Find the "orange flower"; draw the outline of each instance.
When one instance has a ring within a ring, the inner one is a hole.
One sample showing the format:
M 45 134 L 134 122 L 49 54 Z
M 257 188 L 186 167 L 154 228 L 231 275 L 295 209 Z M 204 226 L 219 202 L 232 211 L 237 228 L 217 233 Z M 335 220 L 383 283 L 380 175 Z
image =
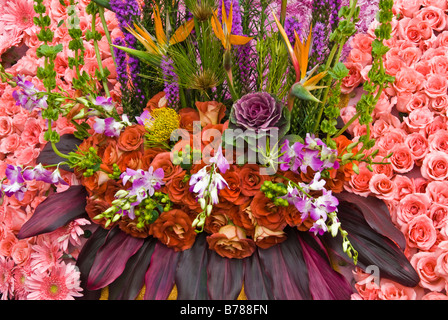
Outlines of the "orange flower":
M 163 90 L 152 97 L 148 102 L 146 106 L 146 109 L 150 112 L 155 109 L 165 107 L 167 106 L 167 100 L 165 96 L 165 92 Z
M 182 251 L 191 248 L 194 243 L 196 236 L 195 230 L 192 226 L 192 218 L 186 213 L 179 209 L 174 209 L 167 212 L 163 212 L 155 222 L 150 225 L 150 233 L 168 247 L 172 248 L 176 251 Z
M 151 164 L 151 165 L 154 169 L 155 170 L 161 167 L 164 171 L 164 176 L 163 181 L 167 182 L 171 179 L 176 175 L 180 174 L 183 171 L 181 167 L 177 165 L 176 166 L 172 163 L 171 158 L 171 153 L 169 152 L 162 152 L 164 153 L 157 154 Z
M 124 151 L 131 151 L 136 150 L 140 148 L 143 142 L 143 137 L 146 131 L 144 126 L 140 125 L 133 125 L 126 127 L 120 135 L 117 144 L 120 149 Z
M 203 102 L 197 101 L 195 104 L 198 110 L 200 118 L 201 124 L 204 127 L 209 124 L 215 125 L 220 123 L 223 118 L 224 118 L 226 110 L 226 106 L 224 104 L 214 101 L 209 101 Z
M 268 198 L 265 195 L 261 190 L 254 197 L 250 205 L 251 211 L 258 224 L 272 230 L 281 230 L 286 224 L 285 219 L 286 211 L 286 207 L 277 206 Z
M 215 233 L 207 237 L 207 241 L 211 250 L 213 250 L 223 257 L 229 258 L 233 258 L 242 259 L 251 256 L 255 250 L 256 247 L 254 241 L 251 239 L 246 238 L 246 235 L 243 229 L 233 225 L 227 225 L 219 228 L 219 233 Z
M 263 249 L 266 249 L 284 241 L 285 241 L 287 237 L 285 232 L 282 230 L 271 230 L 265 227 L 258 225 L 255 228 L 254 236 L 254 240 L 257 246 Z
M 260 167 L 255 164 L 245 164 L 240 168 L 239 174 L 241 181 L 241 194 L 248 196 L 254 196 L 260 189 L 262 184 L 266 179 L 266 177 L 260 174 Z
M 200 115 L 198 111 L 192 108 L 183 108 L 179 111 L 180 121 L 180 128 L 184 129 L 191 133 L 193 133 L 193 123 L 196 121 L 200 122 Z

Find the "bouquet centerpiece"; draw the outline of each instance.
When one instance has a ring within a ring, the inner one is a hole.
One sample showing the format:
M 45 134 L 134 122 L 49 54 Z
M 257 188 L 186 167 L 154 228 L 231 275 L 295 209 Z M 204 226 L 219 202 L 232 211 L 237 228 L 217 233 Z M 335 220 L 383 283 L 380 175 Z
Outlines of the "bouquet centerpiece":
M 403 252 L 406 240 L 390 218 L 389 209 L 382 199 L 370 195 L 366 197 L 344 190 L 344 185 L 366 168 L 372 172 L 375 165 L 388 165 L 393 153 L 381 154 L 370 131 L 375 107 L 395 78 L 385 71 L 383 59 L 390 49 L 386 44 L 392 33 L 393 1 L 380 0 L 377 25 L 370 43 L 371 64 L 360 97 L 350 117 L 341 114 L 352 72 L 341 60 L 348 40 L 355 34 L 360 12 L 356 0 L 343 5 L 334 0 L 315 7 L 306 26 L 287 18 L 287 1 L 282 1 L 278 9 L 269 0 L 252 7 L 251 1 L 142 1 L 95 0 L 87 3 L 85 10 L 92 20 L 90 30 L 82 30 L 74 0 L 60 2 L 67 11 L 67 29 L 71 40 L 66 48 L 56 43 L 43 0 L 36 0 L 34 23 L 39 27 L 37 57 L 45 61 L 36 71 L 43 84 L 40 88 L 20 75 L 14 75 L 1 68 L 2 80 L 17 89 L 12 93 L 17 104 L 46 120 L 45 145 L 34 166 L 8 165 L 2 183 L 2 194 L 22 200 L 31 181 L 40 181 L 54 186 L 19 231 L 18 238 L 23 239 L 54 231 L 76 219 L 87 218 L 84 235 L 86 239 L 75 262 L 80 274 L 80 287 L 74 295 L 97 300 L 107 287 L 109 299 L 134 299 L 140 294 L 145 299 L 166 299 L 175 286 L 179 299 L 236 299 L 242 291 L 248 299 L 349 299 L 354 290 L 340 270 L 340 265 L 349 264 L 367 271 L 373 266 L 385 277 L 411 288 L 417 285 L 419 277 Z M 55 60 L 65 50 L 71 51 L 67 62 L 73 71 L 72 84 L 74 91 L 69 93 L 55 79 Z M 103 65 L 99 47 L 103 32 L 107 40 L 120 88 L 118 94 L 109 84 L 110 70 Z M 84 71 L 86 42 L 91 43 L 98 68 L 92 72 Z M 105 19 L 107 11 L 116 14 L 120 36 L 113 40 Z M 53 127 L 62 116 L 73 129 L 73 133 L 61 135 Z M 365 132 L 352 140 L 349 130 L 354 123 L 365 126 Z M 61 172 L 70 172 L 76 181 L 68 186 Z M 67 185 L 62 192 L 56 192 L 61 185 Z

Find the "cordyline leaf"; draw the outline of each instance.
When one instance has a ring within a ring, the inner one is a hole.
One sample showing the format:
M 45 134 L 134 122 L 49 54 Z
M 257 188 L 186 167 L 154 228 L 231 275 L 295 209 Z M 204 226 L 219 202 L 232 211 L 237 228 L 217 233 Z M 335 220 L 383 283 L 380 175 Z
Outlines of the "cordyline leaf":
M 60 137 L 60 141 L 56 143 L 56 148 L 64 154 L 68 154 L 70 152 L 76 151 L 78 146 L 83 142 L 71 134 L 65 134 Z M 37 163 L 41 163 L 45 165 L 57 164 L 67 160 L 55 154 L 52 148 L 51 143 L 47 143 L 39 155 L 37 159 L 36 158 Z M 64 164 L 59 167 L 59 168 L 69 172 L 73 172 L 73 169 L 68 166 Z
M 178 292 L 177 300 L 208 300 L 207 283 L 207 266 L 209 258 L 208 252 L 209 250 L 207 246 L 206 239 L 204 234 L 200 234 L 196 238 L 194 245 L 189 249 L 181 252 L 175 276 L 175 282 Z
M 260 260 L 258 250 L 256 250 L 251 256 L 243 260 L 244 264 L 244 292 L 249 300 L 273 300 L 273 294 L 271 286 L 271 281 L 267 278 L 265 274 L 264 269 Z
M 98 250 L 87 280 L 87 289 L 92 290 L 97 290 L 105 287 L 117 279 L 122 273 L 128 261 L 140 248 L 145 240 L 131 236 L 120 230 L 119 232 L 110 233 L 102 247 Z
M 396 228 L 391 219 L 388 208 L 384 201 L 375 197 L 362 197 L 352 193 L 346 192 L 342 192 L 334 195 L 340 200 L 356 204 L 359 208 L 369 226 L 377 232 L 387 237 L 393 241 L 403 250 L 405 249 L 406 241 L 402 232 L 397 228 Z
M 402 251 L 395 242 L 377 232 L 369 226 L 358 207 L 344 201 L 340 201 L 338 208 L 338 217 L 342 225 L 341 227 L 348 232 L 348 238 L 355 249 L 359 253 L 357 266 L 364 270 L 371 266 L 376 266 L 379 270 L 380 276 L 397 282 L 405 286 L 412 287 L 416 286 L 420 280 L 418 275 Z M 322 238 L 325 244 L 329 249 L 333 250 L 335 254 L 349 263 L 353 263 L 342 250 L 342 239 L 339 234 L 334 238 L 327 233 Z
M 308 269 L 304 259 L 300 243 L 294 231 L 289 228 L 286 230 L 288 239 L 281 243 L 267 249 L 259 249 L 258 251 L 265 273 L 269 280 L 269 286 L 272 290 L 273 295 L 273 299 L 284 300 L 311 300 L 311 295 L 309 285 L 309 280 Z
M 91 236 L 86 242 L 82 248 L 80 253 L 76 261 L 76 265 L 79 269 L 80 273 L 81 286 L 83 289 L 83 296 L 77 299 L 84 300 L 98 300 L 101 294 L 101 290 L 94 290 L 96 291 L 87 290 L 86 287 L 88 275 L 92 266 L 97 252 L 99 248 L 103 245 L 106 238 L 109 232 L 110 231 L 103 228 L 98 227 Z M 110 232 L 115 232 L 118 230 L 114 229 Z
M 83 186 L 79 185 L 72 185 L 65 191 L 51 194 L 41 203 L 37 207 L 31 218 L 22 226 L 18 234 L 18 238 L 22 239 L 53 231 L 65 225 L 76 218 L 87 216 L 85 211 L 87 192 Z
M 209 296 L 211 300 L 236 300 L 236 299 L 241 291 L 243 283 L 243 261 L 240 259 L 233 259 L 223 258 L 213 251 L 214 252 L 210 252 L 209 260 L 207 268 L 207 273 L 208 277 L 207 284 Z
M 327 256 L 318 239 L 308 232 L 301 232 L 297 235 L 301 244 L 303 254 L 309 271 L 310 289 L 313 300 L 350 300 L 353 291 L 349 282 L 340 274 L 333 269 Z
M 129 259 L 123 272 L 116 280 L 109 285 L 109 300 L 135 300 L 144 285 L 145 279 L 145 275 L 148 269 L 157 240 L 151 237 L 145 239 L 143 244 L 139 250 Z
M 175 276 L 178 260 L 180 253 L 175 251 L 159 242 L 156 243 L 151 259 L 149 267 L 145 276 L 145 289 L 144 300 L 166 300 L 171 292 L 175 282 Z

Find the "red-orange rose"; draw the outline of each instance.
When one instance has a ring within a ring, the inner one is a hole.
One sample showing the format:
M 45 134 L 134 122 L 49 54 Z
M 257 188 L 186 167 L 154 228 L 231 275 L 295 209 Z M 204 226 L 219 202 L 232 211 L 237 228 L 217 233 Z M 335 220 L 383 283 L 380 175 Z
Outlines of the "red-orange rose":
M 188 181 L 189 180 L 185 181 L 185 177 L 186 173 L 184 170 L 169 180 L 166 184 L 166 189 L 169 197 L 172 202 L 180 204 L 184 202 L 184 197 L 185 193 L 189 188 Z
M 251 256 L 255 250 L 256 246 L 253 240 L 247 238 L 242 228 L 232 225 L 227 225 L 220 228 L 219 233 L 215 233 L 207 237 L 207 241 L 211 250 L 213 250 L 223 257 L 229 258 L 233 258 L 242 259 Z
M 286 224 L 285 219 L 286 211 L 286 207 L 277 206 L 268 198 L 267 198 L 263 192 L 259 191 L 254 197 L 250 205 L 252 213 L 256 220 L 258 224 L 272 230 L 281 230 Z
M 126 171 L 127 168 L 134 170 L 141 168 L 142 160 L 142 152 L 139 150 L 133 150 L 135 151 L 124 152 L 120 157 L 118 160 L 117 165 L 118 163 L 119 168 L 122 172 Z
M 182 210 L 177 209 L 173 209 L 167 212 L 163 212 L 155 222 L 151 224 L 150 231 L 153 236 L 159 239 L 162 243 L 176 251 L 182 251 L 191 248 L 194 243 L 196 235 L 195 229 L 192 226 L 192 220 L 190 216 Z
M 134 237 L 139 238 L 147 238 L 149 235 L 149 229 L 150 229 L 148 225 L 146 225 L 142 228 L 138 228 L 137 225 L 137 221 L 133 220 L 126 216 L 124 216 L 119 220 L 118 225 L 118 227 L 124 232 Z
M 110 207 L 109 203 L 101 199 L 95 199 L 91 197 L 87 199 L 87 203 L 85 209 L 91 221 L 102 226 L 104 228 L 106 222 L 106 218 L 96 219 L 92 219 L 96 216 L 102 213 Z M 116 223 L 111 223 L 107 228 L 107 229 L 111 229 L 112 227 L 116 225 Z
M 244 164 L 241 168 L 239 172 L 241 183 L 241 194 L 248 196 L 253 196 L 260 190 L 261 186 L 267 177 L 260 174 L 260 167 L 255 164 Z
M 146 108 L 149 110 L 147 111 L 151 111 L 158 108 L 166 107 L 167 103 L 167 99 L 165 97 L 165 93 L 163 90 L 152 97 L 148 102 Z
M 200 121 L 200 117 L 198 111 L 192 108 L 182 108 L 179 112 L 180 120 L 179 127 L 186 130 L 191 133 L 193 132 L 193 124 L 196 120 L 198 122 Z
M 117 144 L 120 149 L 124 151 L 131 151 L 136 150 L 140 148 L 143 142 L 143 138 L 145 131 L 144 126 L 140 125 L 133 125 L 126 127 L 120 135 Z
M 162 168 L 164 172 L 164 176 L 163 181 L 167 182 L 173 177 L 178 174 L 179 174 L 184 170 L 178 165 L 174 165 L 171 160 L 171 153 L 169 152 L 162 152 L 164 153 L 157 154 L 154 158 L 151 164 L 154 170 L 159 169 L 157 168 Z
M 286 240 L 287 237 L 285 232 L 281 230 L 271 230 L 265 227 L 258 225 L 255 228 L 254 236 L 254 240 L 257 246 L 261 248 L 266 249 L 273 246 Z

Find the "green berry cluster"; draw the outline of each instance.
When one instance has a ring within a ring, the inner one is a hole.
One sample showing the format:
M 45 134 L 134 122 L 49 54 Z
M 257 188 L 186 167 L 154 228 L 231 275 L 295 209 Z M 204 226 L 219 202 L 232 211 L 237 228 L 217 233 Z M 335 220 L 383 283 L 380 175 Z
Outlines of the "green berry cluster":
M 191 148 L 190 145 L 186 145 L 184 151 L 180 150 L 179 150 L 177 154 L 174 154 L 173 163 L 173 164 L 178 165 L 180 165 L 183 169 L 187 170 L 191 169 L 191 167 L 194 163 L 196 159 L 201 159 L 202 154 L 200 150 L 194 149 Z
M 168 195 L 161 192 L 155 192 L 153 197 L 144 199 L 134 210 L 135 215 L 138 222 L 137 222 L 136 226 L 141 229 L 148 225 L 152 223 L 158 218 L 160 213 L 169 211 L 172 207 L 172 203 L 170 200 Z
M 107 175 L 111 179 L 119 179 L 122 172 L 121 171 L 118 165 L 119 164 L 114 163 L 112 166 L 112 168 L 113 172 Z
M 95 172 L 99 170 L 102 160 L 97 154 L 95 147 L 89 147 L 89 149 L 85 152 L 78 150 L 78 152 L 70 152 L 68 160 L 70 167 L 76 167 L 81 170 L 86 170 L 82 173 L 84 177 L 88 177 L 92 176 Z
M 283 206 L 287 207 L 289 204 L 287 200 L 283 198 L 287 193 L 288 193 L 287 188 L 283 183 L 273 183 L 273 182 L 269 180 L 265 180 L 262 185 L 260 189 L 263 192 L 267 198 L 271 199 L 276 206 Z

